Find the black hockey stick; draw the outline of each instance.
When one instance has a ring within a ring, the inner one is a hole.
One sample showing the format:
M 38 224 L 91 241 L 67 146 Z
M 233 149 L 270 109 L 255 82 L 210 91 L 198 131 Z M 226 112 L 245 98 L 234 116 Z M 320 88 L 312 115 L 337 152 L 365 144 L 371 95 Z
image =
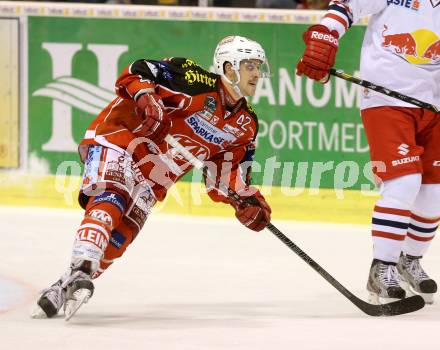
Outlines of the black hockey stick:
M 422 101 L 402 94 L 396 91 L 388 89 L 382 86 L 377 85 L 368 81 L 357 78 L 346 73 L 342 70 L 334 69 L 330 69 L 329 74 L 364 87 L 383 94 L 403 101 L 414 105 L 431 111 L 435 113 L 440 113 L 440 108 L 431 104 Z
M 349 291 L 324 269 L 286 236 L 280 230 L 270 223 L 265 227 L 300 257 L 304 261 L 316 271 L 327 281 L 333 286 L 356 306 L 365 313 L 371 316 L 390 316 L 408 313 L 416 311 L 424 307 L 425 303 L 422 297 L 418 295 L 413 296 L 390 303 L 386 304 L 378 305 L 368 303 L 362 300 Z M 172 146 L 186 159 L 195 167 L 201 170 L 206 177 L 210 178 L 208 171 L 204 164 L 186 149 L 176 140 L 171 135 L 167 135 L 165 141 Z M 222 184 L 228 194 L 228 196 L 238 203 L 242 203 L 242 200 L 238 194 L 228 187 Z
M 368 303 L 357 297 L 347 289 L 301 249 L 272 224 L 268 224 L 266 228 L 267 228 L 302 259 L 325 279 L 356 306 L 365 313 L 371 316 L 391 316 L 414 312 L 424 307 L 425 305 L 424 299 L 418 295 L 413 296 L 386 304 L 377 305 Z

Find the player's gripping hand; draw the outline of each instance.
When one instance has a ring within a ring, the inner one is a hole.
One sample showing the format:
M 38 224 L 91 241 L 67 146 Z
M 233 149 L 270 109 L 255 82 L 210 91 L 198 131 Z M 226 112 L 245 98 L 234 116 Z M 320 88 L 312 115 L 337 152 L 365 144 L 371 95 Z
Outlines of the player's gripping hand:
M 271 217 L 271 209 L 266 201 L 259 191 L 253 188 L 250 188 L 255 190 L 256 192 L 252 195 L 244 197 L 245 196 L 241 197 L 243 203 L 239 204 L 233 204 L 236 211 L 235 215 L 240 222 L 247 227 L 252 230 L 256 231 L 260 231 L 266 226 L 270 223 Z
M 157 143 L 161 143 L 169 131 L 171 124 L 170 118 L 166 115 L 161 97 L 154 93 L 146 93 L 139 97 L 136 102 L 137 106 L 136 111 L 137 115 L 143 119 L 143 123 L 141 131 L 142 135 Z
M 338 49 L 338 42 L 339 34 L 336 30 L 330 31 L 325 25 L 312 25 L 303 35 L 303 39 L 306 45 L 306 48 L 302 57 L 297 65 L 296 70 L 296 75 L 305 75 L 311 79 L 325 83 L 329 80 L 328 70 L 334 65 L 336 53 Z

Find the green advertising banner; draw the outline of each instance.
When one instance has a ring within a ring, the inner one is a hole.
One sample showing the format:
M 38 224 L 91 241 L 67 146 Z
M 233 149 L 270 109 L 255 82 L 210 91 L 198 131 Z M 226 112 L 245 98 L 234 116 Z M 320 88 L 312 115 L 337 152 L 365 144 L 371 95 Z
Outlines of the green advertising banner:
M 341 181 L 348 187 L 357 189 L 366 184 L 372 187 L 367 144 L 362 127 L 358 109 L 361 90 L 344 81 L 334 79 L 325 86 L 295 75 L 295 66 L 304 48 L 302 34 L 309 25 L 303 24 L 227 22 L 207 21 L 173 21 L 165 20 L 32 17 L 28 17 L 29 93 L 29 155 L 48 165 L 51 173 L 56 173 L 58 166 L 65 160 L 79 161 L 76 149 L 88 125 L 102 108 L 114 98 L 113 86 L 118 75 L 126 65 L 139 58 L 159 59 L 164 57 L 179 56 L 191 58 L 206 68 L 210 67 L 215 46 L 222 37 L 233 34 L 246 36 L 259 41 L 266 50 L 273 76 L 270 80 L 261 80 L 256 94 L 251 101 L 260 118 L 260 134 L 258 138 L 256 162 L 254 169 L 254 183 L 267 185 L 329 188 L 338 187 Z M 365 27 L 356 26 L 342 39 L 336 66 L 351 74 L 357 73 L 361 42 Z

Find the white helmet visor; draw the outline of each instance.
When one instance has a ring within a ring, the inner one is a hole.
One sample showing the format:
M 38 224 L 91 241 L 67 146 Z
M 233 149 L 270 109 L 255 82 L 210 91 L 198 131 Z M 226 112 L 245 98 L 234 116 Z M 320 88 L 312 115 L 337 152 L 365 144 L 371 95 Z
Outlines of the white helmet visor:
M 270 68 L 269 64 L 267 60 L 263 61 L 259 60 L 243 60 L 240 62 L 240 66 L 245 67 L 243 68 L 250 72 L 258 71 L 260 79 L 261 78 L 270 78 L 271 76 Z

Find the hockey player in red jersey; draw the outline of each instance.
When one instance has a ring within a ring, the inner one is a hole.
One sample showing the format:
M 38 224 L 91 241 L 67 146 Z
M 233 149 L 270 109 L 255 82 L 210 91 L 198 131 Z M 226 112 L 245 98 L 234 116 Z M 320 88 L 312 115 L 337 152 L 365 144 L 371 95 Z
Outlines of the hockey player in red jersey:
M 173 148 L 163 140 L 168 133 L 197 158 L 205 163 L 209 170 L 217 178 L 205 180 L 209 196 L 214 200 L 234 207 L 237 219 L 248 228 L 260 232 L 270 221 L 271 209 L 259 191 L 250 185 L 250 167 L 254 154 L 258 123 L 257 115 L 243 96 L 254 96 L 258 80 L 268 75 L 269 69 L 264 50 L 257 42 L 238 36 L 229 36 L 220 41 L 214 53 L 214 73 L 204 70 L 193 61 L 185 58 L 171 58 L 157 61 L 141 59 L 126 67 L 116 82 L 117 97 L 100 113 L 87 130 L 79 148 L 80 155 L 85 166 L 79 201 L 85 212 L 83 220 L 76 233 L 70 267 L 58 281 L 42 292 L 32 316 L 37 318 L 55 316 L 64 304 L 66 319 L 71 317 L 81 305 L 93 295 L 94 286 L 92 280 L 101 274 L 121 255 L 137 236 L 156 202 L 164 199 L 169 188 L 184 175 L 192 169 L 192 165 Z M 224 183 L 240 195 L 243 201 L 239 205 L 228 198 L 220 183 Z
M 440 120 L 439 115 L 393 98 L 365 89 L 361 104 L 361 116 L 370 148 L 371 160 L 378 165 L 373 170 L 379 180 L 381 197 L 377 202 L 372 217 L 372 234 L 374 246 L 374 255 L 368 279 L 367 286 L 372 302 L 378 302 L 404 298 L 408 291 L 421 294 L 427 303 L 432 303 L 438 285 L 429 277 L 419 263 L 433 239 L 440 220 Z M 297 73 L 325 83 L 328 79 L 328 70 L 333 66 L 340 39 L 349 28 L 363 16 L 371 15 L 362 47 L 361 62 L 361 78 L 435 105 L 440 101 L 440 55 L 431 55 L 431 49 L 440 38 L 440 0 L 410 0 L 406 1 L 376 0 L 335 0 L 330 2 L 328 10 L 320 24 L 311 26 L 303 36 L 307 48 L 297 66 Z

